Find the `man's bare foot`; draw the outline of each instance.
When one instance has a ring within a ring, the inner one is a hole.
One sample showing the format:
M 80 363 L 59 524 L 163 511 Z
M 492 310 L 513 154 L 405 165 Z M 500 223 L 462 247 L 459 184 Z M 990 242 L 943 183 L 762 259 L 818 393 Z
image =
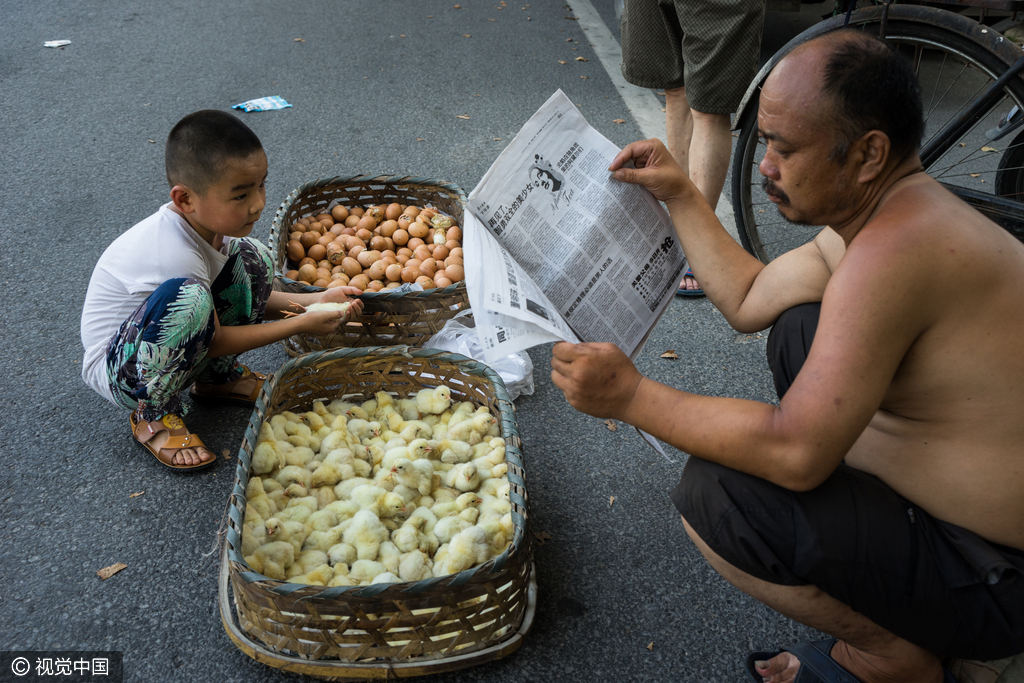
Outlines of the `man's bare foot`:
M 211 463 L 216 456 L 207 448 L 198 437 L 190 433 L 182 420 L 175 415 L 168 414 L 156 421 L 144 421 L 133 414 L 132 419 L 135 438 L 166 465 L 177 467 L 191 467 Z
M 699 290 L 701 289 L 694 276 L 688 275 L 683 277 L 683 278 L 679 285 L 679 289 L 692 290 Z
M 943 683 L 943 673 L 940 660 L 929 653 L 918 661 L 898 660 L 890 657 L 870 655 L 850 646 L 842 641 L 837 641 L 828 654 L 835 663 L 842 667 L 862 683 Z M 755 669 L 766 683 L 790 683 L 794 681 L 801 664 L 798 658 L 792 652 L 784 651 L 766 662 L 767 666 L 760 666 L 763 662 L 755 662 Z

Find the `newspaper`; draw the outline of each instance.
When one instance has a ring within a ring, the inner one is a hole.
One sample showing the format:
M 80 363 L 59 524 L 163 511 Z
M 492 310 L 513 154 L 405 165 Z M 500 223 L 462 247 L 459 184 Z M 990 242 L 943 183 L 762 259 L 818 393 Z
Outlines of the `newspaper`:
M 686 262 L 666 210 L 644 187 L 614 180 L 607 169 L 620 149 L 589 125 L 560 89 L 550 98 L 526 124 L 469 195 L 463 234 L 467 290 L 487 363 L 539 344 L 560 340 L 572 342 L 612 342 L 631 358 L 635 358 L 678 287 Z

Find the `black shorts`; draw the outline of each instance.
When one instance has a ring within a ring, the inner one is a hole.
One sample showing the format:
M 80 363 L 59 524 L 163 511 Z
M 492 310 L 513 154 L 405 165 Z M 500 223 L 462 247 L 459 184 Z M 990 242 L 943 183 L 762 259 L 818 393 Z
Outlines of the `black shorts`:
M 1024 551 L 992 543 L 965 529 L 936 519 L 898 495 L 876 477 L 843 464 L 820 486 L 808 492 L 793 492 L 759 478 L 693 457 L 689 458 L 680 485 L 670 494 L 678 510 L 701 538 L 726 561 L 750 575 L 772 583 L 786 585 L 814 585 L 890 632 L 939 655 L 982 660 L 998 659 L 1024 652 Z M 816 326 L 817 304 L 787 311 L 773 329 L 769 349 L 774 372 L 798 369 Z M 775 378 L 782 394 L 796 373 Z

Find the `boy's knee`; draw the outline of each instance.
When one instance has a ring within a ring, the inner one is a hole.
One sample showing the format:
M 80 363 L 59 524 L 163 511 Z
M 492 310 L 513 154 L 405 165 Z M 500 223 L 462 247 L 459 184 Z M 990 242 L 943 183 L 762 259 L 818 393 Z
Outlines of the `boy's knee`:
M 181 322 L 204 327 L 212 318 L 214 305 L 211 289 L 199 280 L 192 278 L 172 278 L 159 285 L 149 297 L 148 304 L 150 311 L 156 312 L 159 318 L 163 318 L 186 310 L 188 315 L 182 318 Z

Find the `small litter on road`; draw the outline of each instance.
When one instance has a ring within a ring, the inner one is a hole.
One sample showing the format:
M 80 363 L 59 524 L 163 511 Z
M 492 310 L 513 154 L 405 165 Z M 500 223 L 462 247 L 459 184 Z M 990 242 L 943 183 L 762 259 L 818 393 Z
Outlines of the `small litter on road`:
M 239 109 L 249 112 L 254 111 L 259 111 L 276 110 L 291 107 L 293 106 L 279 96 L 269 96 L 247 101 L 240 104 L 232 105 L 232 108 Z
M 128 567 L 126 564 L 119 562 L 97 571 L 97 575 L 103 580 L 108 579 L 116 573 Z
M 53 40 L 44 42 L 44 47 L 53 48 L 59 48 L 71 44 L 71 40 Z

